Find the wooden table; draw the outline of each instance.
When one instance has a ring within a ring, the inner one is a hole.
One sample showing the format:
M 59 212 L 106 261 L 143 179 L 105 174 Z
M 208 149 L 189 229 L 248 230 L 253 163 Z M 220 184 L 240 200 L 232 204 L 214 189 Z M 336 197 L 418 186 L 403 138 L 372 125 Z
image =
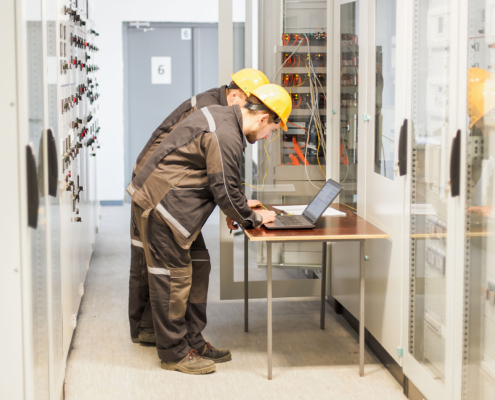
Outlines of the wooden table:
M 360 308 L 359 331 L 359 375 L 364 377 L 364 360 L 365 296 L 365 239 L 388 239 L 389 235 L 357 215 L 343 204 L 334 204 L 330 206 L 347 214 L 344 216 L 320 217 L 314 229 L 282 230 L 269 230 L 263 227 L 258 229 L 250 229 L 244 230 L 245 237 L 244 248 L 245 322 L 245 332 L 248 332 L 248 303 L 249 291 L 248 268 L 248 241 L 267 243 L 267 316 L 268 322 L 267 327 L 268 379 L 272 380 L 272 243 L 291 242 L 323 242 L 321 290 L 321 305 L 320 328 L 325 330 L 325 313 L 326 275 L 327 271 L 326 258 L 327 242 L 356 241 L 360 242 Z M 274 209 L 274 205 L 264 205 L 268 209 L 280 212 Z

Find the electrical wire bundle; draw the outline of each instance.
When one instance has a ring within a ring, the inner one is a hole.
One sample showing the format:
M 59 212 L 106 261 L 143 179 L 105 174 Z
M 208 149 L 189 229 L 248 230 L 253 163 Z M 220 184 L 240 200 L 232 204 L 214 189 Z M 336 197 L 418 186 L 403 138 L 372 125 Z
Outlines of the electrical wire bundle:
M 303 81 L 300 74 L 287 74 L 282 77 L 282 87 L 289 87 L 289 93 L 291 93 L 291 87 L 303 86 L 308 80 L 310 92 L 310 101 L 306 101 L 304 105 L 311 111 L 309 126 L 314 125 L 316 129 L 318 145 L 317 144 L 316 155 L 317 161 L 325 181 L 326 181 L 326 175 L 324 171 L 319 158 L 320 148 L 322 148 L 325 159 L 326 157 L 326 150 L 325 129 L 320 115 L 319 108 L 320 97 L 323 96 L 323 103 L 326 107 L 327 101 L 326 94 L 320 78 L 324 77 L 315 73 L 313 59 L 318 63 L 323 59 L 321 54 L 311 56 L 310 41 L 308 35 L 296 35 L 283 34 L 282 39 L 283 45 L 288 46 L 288 45 L 297 46 L 290 55 L 285 54 L 283 62 L 273 77 L 272 82 L 276 81 L 278 75 L 284 66 L 289 67 L 296 67 L 296 57 L 298 60 L 297 66 L 299 66 L 302 57 L 294 55 L 302 44 L 305 43 L 308 49 L 307 58 L 303 60 L 307 71 L 307 75 Z M 305 128 L 290 121 L 288 123 L 305 131 L 307 135 L 306 143 L 300 147 L 294 135 L 292 139 L 293 148 L 286 145 L 287 135 L 285 138 L 283 144 L 287 148 L 295 151 L 305 166 L 305 172 L 308 180 L 312 186 L 319 190 L 321 188 L 314 184 L 309 176 L 307 169 L 309 163 L 307 160 L 310 137 L 310 133 Z M 276 136 L 264 144 L 264 150 L 265 154 L 258 166 L 255 182 L 259 185 L 260 171 L 264 170 L 261 187 L 247 184 L 244 184 L 260 191 L 264 189 L 266 176 L 268 172 L 269 157 L 269 152 L 268 145 L 276 140 L 280 135 L 280 129 Z M 293 109 L 297 109 L 301 106 L 302 96 L 293 95 Z M 291 165 L 300 165 L 299 159 L 294 154 L 290 154 Z M 323 34 L 316 34 L 326 39 L 326 32 Z M 292 44 L 290 43 L 293 36 L 294 40 Z M 302 149 L 305 149 L 305 154 L 302 153 Z M 263 167 L 266 161 L 266 168 Z
M 326 101 L 326 94 L 323 86 L 314 69 L 312 61 L 310 45 L 308 43 L 308 53 L 309 55 L 308 60 L 305 64 L 308 72 L 311 97 L 311 106 L 308 105 L 311 111 L 311 119 L 309 126 L 311 126 L 311 122 L 314 122 L 316 128 L 318 141 L 318 145 L 316 153 L 318 164 L 326 182 L 326 175 L 320 163 L 319 156 L 320 147 L 323 147 L 323 153 L 326 159 L 326 141 L 324 135 L 325 132 L 323 124 L 320 117 L 318 101 L 317 101 L 319 92 L 318 89 L 318 85 L 319 85 Z M 305 167 L 307 178 L 315 188 L 316 187 L 311 180 L 307 172 L 307 168 Z M 310 138 L 308 133 L 307 144 Z M 307 157 L 307 146 L 306 148 L 306 159 Z

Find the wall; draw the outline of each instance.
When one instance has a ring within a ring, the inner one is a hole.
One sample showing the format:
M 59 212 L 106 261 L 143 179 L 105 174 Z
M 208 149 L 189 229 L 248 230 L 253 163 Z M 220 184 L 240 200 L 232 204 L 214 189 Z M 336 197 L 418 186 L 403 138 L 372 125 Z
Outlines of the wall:
M 100 48 L 99 56 L 101 84 L 99 87 L 101 116 L 99 121 L 101 126 L 99 162 L 98 196 L 100 200 L 107 201 L 124 199 L 124 85 L 123 44 L 122 39 L 122 22 L 127 21 L 181 22 L 218 22 L 218 0 L 190 0 L 186 1 L 158 0 L 142 0 L 138 2 L 130 0 L 122 0 L 118 3 L 107 1 L 95 2 L 95 7 L 92 11 L 97 25 L 96 31 L 100 34 L 99 38 Z M 234 21 L 244 21 L 244 0 L 234 0 L 233 11 Z

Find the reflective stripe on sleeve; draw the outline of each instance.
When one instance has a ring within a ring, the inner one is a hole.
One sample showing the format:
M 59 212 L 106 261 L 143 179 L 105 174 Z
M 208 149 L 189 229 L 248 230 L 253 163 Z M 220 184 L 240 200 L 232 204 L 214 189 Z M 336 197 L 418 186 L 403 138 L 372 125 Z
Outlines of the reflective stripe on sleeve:
M 209 125 L 209 128 L 210 132 L 215 132 L 216 130 L 216 125 L 212 116 L 208 109 L 205 107 L 200 110 L 204 113 L 204 114 L 206 118 Z
M 161 275 L 170 276 L 170 270 L 168 270 L 164 268 L 156 268 L 147 266 L 149 272 L 150 273 L 154 275 Z M 190 275 L 188 276 L 170 277 L 172 279 L 188 278 L 192 276 Z
M 194 95 L 191 99 L 191 105 L 193 108 L 196 107 L 197 101 L 196 95 Z
M 183 234 L 183 235 L 186 239 L 191 235 L 174 217 L 160 204 L 158 204 L 156 208 L 162 215 L 165 219 L 171 223 L 179 232 Z
M 170 276 L 170 271 L 164 268 L 157 268 L 149 267 L 148 265 L 148 272 L 155 275 L 163 275 Z
M 134 246 L 138 247 L 143 248 L 143 246 L 142 242 L 141 242 L 137 240 L 131 239 L 131 244 Z
M 129 185 L 127 189 L 127 191 L 132 198 L 133 193 L 134 195 L 135 190 L 132 185 L 132 183 L 130 184 Z

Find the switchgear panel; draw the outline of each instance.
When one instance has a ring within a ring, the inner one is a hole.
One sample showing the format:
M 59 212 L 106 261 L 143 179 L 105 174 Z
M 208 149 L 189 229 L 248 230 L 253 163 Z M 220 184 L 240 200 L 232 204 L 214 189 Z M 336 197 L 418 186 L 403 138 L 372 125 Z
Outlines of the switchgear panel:
M 98 30 L 91 18 L 91 8 L 86 1 L 68 0 L 59 3 L 56 25 L 57 33 L 57 99 L 58 121 L 59 176 L 61 239 L 63 287 L 64 321 L 71 321 L 77 318 L 87 270 L 95 241 L 99 217 L 99 209 L 97 191 L 97 162 L 100 145 L 99 104 L 99 80 L 98 73 L 99 35 Z M 64 326 L 64 350 L 67 352 L 75 323 L 66 322 Z

